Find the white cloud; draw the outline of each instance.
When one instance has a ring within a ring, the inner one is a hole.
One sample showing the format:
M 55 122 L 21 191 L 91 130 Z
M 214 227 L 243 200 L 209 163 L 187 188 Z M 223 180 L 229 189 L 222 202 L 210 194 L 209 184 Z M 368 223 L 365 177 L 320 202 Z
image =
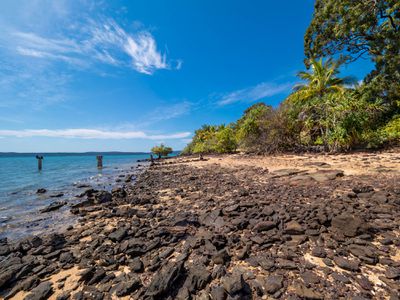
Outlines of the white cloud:
M 179 139 L 186 138 L 192 134 L 189 132 L 184 132 L 169 134 L 148 134 L 142 131 L 112 131 L 92 129 L 61 129 L 57 130 L 45 129 L 27 129 L 23 130 L 0 130 L 0 137 L 16 137 L 18 138 L 35 137 L 68 138 L 87 139 L 147 139 L 152 140 L 167 139 Z
M 124 44 L 124 48 L 127 53 L 131 56 L 133 65 L 136 70 L 142 73 L 149 74 L 153 73 L 155 69 L 167 69 L 168 67 L 165 55 L 161 55 L 157 50 L 157 47 L 154 39 L 149 33 L 145 32 L 140 34 L 139 34 L 137 38 L 135 39 L 129 36 L 127 38 L 126 44 Z
M 292 84 L 290 83 L 279 84 L 268 82 L 264 82 L 255 86 L 247 88 L 234 91 L 223 95 L 219 97 L 217 103 L 222 106 L 240 102 L 253 102 L 264 98 L 273 96 L 287 91 L 291 88 Z
M 116 66 L 123 66 L 132 68 L 141 73 L 151 75 L 157 70 L 164 69 L 180 69 L 182 64 L 180 60 L 173 64 L 167 61 L 166 54 L 160 52 L 157 46 L 156 40 L 150 32 L 143 29 L 139 32 L 133 33 L 129 33 L 122 28 L 117 22 L 111 19 L 96 21 L 90 19 L 71 31 L 64 32 L 56 38 L 47 37 L 33 32 L 26 32 L 16 30 L 9 32 L 9 38 L 4 38 L 0 40 L 0 44 L 12 45 L 17 54 L 38 59 L 43 59 L 60 60 L 79 67 L 88 67 L 94 64 L 104 64 Z

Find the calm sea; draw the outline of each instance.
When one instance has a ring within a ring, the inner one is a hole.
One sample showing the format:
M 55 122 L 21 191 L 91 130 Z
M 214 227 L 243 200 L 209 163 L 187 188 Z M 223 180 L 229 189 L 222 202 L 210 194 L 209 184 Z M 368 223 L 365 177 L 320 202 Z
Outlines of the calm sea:
M 113 153 L 103 153 L 103 169 L 97 169 L 96 153 L 70 154 L 66 153 L 50 154 L 44 153 L 43 168 L 39 173 L 37 169 L 37 161 L 34 154 L 0 154 L 0 237 L 16 238 L 47 230 L 53 230 L 71 223 L 76 219 L 68 212 L 67 206 L 54 213 L 42 213 L 38 211 L 55 201 L 66 201 L 73 203 L 80 200 L 74 197 L 88 188 L 79 188 L 78 185 L 89 185 L 94 188 L 110 190 L 117 185 L 116 180 L 121 177 L 120 184 L 125 183 L 122 177 L 129 173 L 134 173 L 137 165 L 137 160 L 148 158 L 150 154 L 142 153 L 131 153 L 127 154 Z M 48 191 L 44 194 L 36 194 L 38 188 L 44 188 Z M 50 196 L 63 193 L 63 196 L 55 198 Z

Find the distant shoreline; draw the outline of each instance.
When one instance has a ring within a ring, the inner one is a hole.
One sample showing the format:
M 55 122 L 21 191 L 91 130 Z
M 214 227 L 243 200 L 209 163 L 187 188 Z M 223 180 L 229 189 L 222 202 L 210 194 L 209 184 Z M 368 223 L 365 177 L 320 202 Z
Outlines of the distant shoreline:
M 24 152 L 0 152 L 0 157 L 23 157 L 39 155 L 48 156 L 83 156 L 104 155 L 143 155 L 148 154 L 149 156 L 152 152 L 128 152 L 110 151 L 100 152 L 102 151 L 97 152 L 93 151 L 93 152 L 89 151 L 91 152 Z M 176 155 L 176 154 L 182 152 L 180 151 L 175 151 L 172 153 Z

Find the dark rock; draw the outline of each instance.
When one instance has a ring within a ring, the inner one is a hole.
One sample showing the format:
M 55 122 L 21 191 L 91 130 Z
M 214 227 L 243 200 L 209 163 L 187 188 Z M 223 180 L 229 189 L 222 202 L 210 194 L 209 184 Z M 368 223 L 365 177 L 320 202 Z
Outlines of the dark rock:
M 79 275 L 80 276 L 79 281 L 82 281 L 86 283 L 90 281 L 90 280 L 93 276 L 95 272 L 95 268 L 93 267 L 91 267 L 87 269 L 82 271 Z
M 62 192 L 50 195 L 51 198 L 59 198 L 64 196 L 64 193 L 60 193 Z
M 388 268 L 385 273 L 386 278 L 391 279 L 399 279 L 400 277 L 400 268 Z
M 5 298 L 8 299 L 12 297 L 20 291 L 27 291 L 31 289 L 32 287 L 37 286 L 40 282 L 40 281 L 37 276 L 31 276 L 22 281 L 18 281 L 17 283 L 7 295 Z
M 322 260 L 324 263 L 326 265 L 330 267 L 333 267 L 334 265 L 331 259 L 326 257 L 327 258 L 323 258 Z
M 291 221 L 285 225 L 284 233 L 286 234 L 293 235 L 300 235 L 304 233 L 304 228 L 296 221 Z
M 354 260 L 349 260 L 342 257 L 334 257 L 334 259 L 333 259 L 336 265 L 345 270 L 351 271 L 353 272 L 357 272 L 361 269 L 358 267 L 360 267 L 358 262 Z
M 60 255 L 59 260 L 59 262 L 63 264 L 71 264 L 75 262 L 75 259 L 72 253 L 70 252 L 64 252 Z
M 180 261 L 176 262 L 170 262 L 161 269 L 161 271 L 156 273 L 149 285 L 145 293 L 148 298 L 159 298 L 168 293 L 172 289 L 174 288 L 174 284 L 178 279 L 180 277 L 184 275 L 183 268 L 184 261 Z
M 102 268 L 97 268 L 94 273 L 91 279 L 88 281 L 88 285 L 92 285 L 97 283 L 99 282 L 105 277 L 106 273 L 104 269 Z
M 130 264 L 130 266 L 131 270 L 138 273 L 143 272 L 144 268 L 143 262 L 139 259 L 141 258 L 134 258 Z
M 120 242 L 124 239 L 127 234 L 127 230 L 124 228 L 120 228 L 109 234 L 108 238 L 115 242 Z
M 291 270 L 297 269 L 296 263 L 293 261 L 285 259 L 280 258 L 276 260 L 276 264 L 278 268 L 284 269 Z
M 312 285 L 318 283 L 320 281 L 320 277 L 314 273 L 310 271 L 307 271 L 302 274 L 301 275 L 301 276 L 303 280 L 306 285 Z
M 352 189 L 353 192 L 357 194 L 364 193 L 368 193 L 374 191 L 374 188 L 371 186 L 357 186 Z
M 184 284 L 185 287 L 191 292 L 203 289 L 210 280 L 211 278 L 210 272 L 204 267 L 200 266 L 200 267 L 191 268 L 188 272 L 188 276 Z
M 242 275 L 240 274 L 241 275 L 237 275 L 223 278 L 222 280 L 224 288 L 228 294 L 233 295 L 238 294 L 244 290 L 245 288 L 245 282 Z
M 88 184 L 79 184 L 78 183 L 77 188 L 90 188 L 90 185 Z
M 211 275 L 213 279 L 216 279 L 221 278 L 226 275 L 226 267 L 222 265 L 216 265 L 213 270 Z
M 334 279 L 345 284 L 347 284 L 351 283 L 351 281 L 348 277 L 343 274 L 338 273 L 334 272 L 331 275 Z
M 112 201 L 112 194 L 106 191 L 101 191 L 95 195 L 95 198 L 94 203 L 96 204 L 100 204 L 107 203 Z
M 15 272 L 17 270 L 10 269 L 6 269 L 5 271 L 1 270 L 0 279 L 0 288 L 1 288 L 7 284 L 10 281 L 14 278 Z
M 66 292 L 63 292 L 57 296 L 56 300 L 66 300 L 70 299 L 71 295 L 72 294 L 68 291 L 64 291 Z
M 219 264 L 223 265 L 228 262 L 229 262 L 230 258 L 229 254 L 227 253 L 226 249 L 223 249 L 216 253 L 212 258 L 214 264 Z
M 364 276 L 357 276 L 355 279 L 358 284 L 365 290 L 369 291 L 373 289 L 373 286 L 369 280 Z
M 353 244 L 348 247 L 349 252 L 355 256 L 359 258 L 365 262 L 371 264 L 375 264 L 378 262 L 378 258 L 374 251 L 368 247 L 364 246 L 356 245 Z
M 320 247 L 314 247 L 312 251 L 312 255 L 316 257 L 325 258 L 327 254 L 324 248 Z
M 43 194 L 47 192 L 48 191 L 44 188 L 41 188 L 37 189 L 36 193 L 39 194 Z
M 115 292 L 116 296 L 121 297 L 126 296 L 130 294 L 140 288 L 142 285 L 139 279 L 138 278 L 134 278 L 127 281 L 118 283 L 114 290 L 115 290 Z
M 53 290 L 52 283 L 48 281 L 46 281 L 41 283 L 28 294 L 24 299 L 25 300 L 41 300 L 48 299 L 48 298 L 52 293 L 53 295 Z
M 64 206 L 67 203 L 64 201 L 60 202 L 54 202 L 52 203 L 48 206 L 40 210 L 41 213 L 45 213 L 56 210 Z
M 283 287 L 283 276 L 275 275 L 271 275 L 273 276 L 269 276 L 265 281 L 264 288 L 267 293 L 272 294 L 276 293 L 279 290 Z
M 263 221 L 258 223 L 253 227 L 253 231 L 259 232 L 266 231 L 270 230 L 276 227 L 276 223 L 271 221 Z
M 9 254 L 11 250 L 10 249 L 9 245 L 0 245 L 0 256 L 5 256 Z
M 111 193 L 112 193 L 112 197 L 119 198 L 123 198 L 127 196 L 127 193 L 125 189 L 121 188 L 116 188 L 114 189 L 113 189 Z
M 324 299 L 323 295 L 320 293 L 304 286 L 302 283 L 297 283 L 299 284 L 294 285 L 294 293 L 302 299 Z
M 337 216 L 332 219 L 332 228 L 347 237 L 355 237 L 361 230 L 364 224 L 364 221 L 360 218 L 347 213 Z
M 227 295 L 224 288 L 221 286 L 213 286 L 210 293 L 213 300 L 225 300 L 227 297 Z
M 199 218 L 200 225 L 201 224 L 205 226 L 215 226 L 215 223 L 217 219 L 221 214 L 221 210 L 217 209 L 207 213 L 202 214 Z

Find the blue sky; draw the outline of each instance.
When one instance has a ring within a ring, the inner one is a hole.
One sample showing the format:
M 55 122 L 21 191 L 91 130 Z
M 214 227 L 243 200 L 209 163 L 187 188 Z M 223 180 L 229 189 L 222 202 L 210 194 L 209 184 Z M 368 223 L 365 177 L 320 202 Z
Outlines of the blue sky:
M 195 129 L 206 123 L 210 124 L 229 123 L 239 118 L 245 108 L 259 100 L 275 106 L 287 96 L 296 80 L 295 73 L 303 68 L 303 35 L 312 17 L 313 0 L 268 1 L 262 0 L 251 1 L 177 1 L 149 0 L 145 1 L 37 0 L 2 0 L 0 4 L 0 151 L 34 152 L 79 151 L 148 151 L 154 144 L 163 142 L 181 150 L 189 140 Z M 361 80 L 370 67 L 369 62 L 361 61 L 344 68 L 343 73 L 354 75 Z

